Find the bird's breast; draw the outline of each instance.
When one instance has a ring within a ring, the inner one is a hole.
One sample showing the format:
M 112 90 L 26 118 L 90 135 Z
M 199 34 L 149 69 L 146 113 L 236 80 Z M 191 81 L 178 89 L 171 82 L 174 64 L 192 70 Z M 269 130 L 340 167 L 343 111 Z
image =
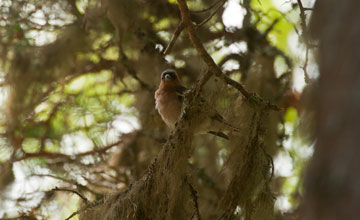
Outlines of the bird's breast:
M 175 126 L 176 121 L 179 119 L 182 109 L 182 104 L 178 99 L 176 94 L 161 94 L 161 93 L 157 96 L 156 103 L 156 109 L 157 107 L 159 113 L 164 121 L 167 124 L 168 128 L 169 126 L 172 130 Z

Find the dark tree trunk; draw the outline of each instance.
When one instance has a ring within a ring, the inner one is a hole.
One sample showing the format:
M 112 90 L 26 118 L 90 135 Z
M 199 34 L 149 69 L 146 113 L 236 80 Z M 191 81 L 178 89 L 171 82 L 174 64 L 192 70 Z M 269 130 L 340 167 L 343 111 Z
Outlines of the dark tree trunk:
M 360 1 L 350 0 L 345 1 L 329 0 L 319 0 L 316 4 L 311 26 L 311 31 L 315 38 L 319 39 L 320 45 L 318 53 L 318 58 L 320 70 L 320 78 L 316 94 L 317 122 L 317 140 L 314 155 L 309 165 L 305 181 L 305 197 L 302 209 L 303 219 L 311 220 L 353 219 L 360 219 L 360 174 L 358 170 L 360 166 L 360 146 L 358 141 L 360 134 L 360 76 L 359 72 L 360 66 L 360 50 L 359 46 L 360 34 Z

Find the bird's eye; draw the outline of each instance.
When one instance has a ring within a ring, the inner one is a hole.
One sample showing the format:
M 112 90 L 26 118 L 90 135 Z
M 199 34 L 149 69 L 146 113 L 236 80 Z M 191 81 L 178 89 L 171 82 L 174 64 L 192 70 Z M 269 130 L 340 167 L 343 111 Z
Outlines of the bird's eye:
M 173 79 L 172 78 L 170 74 L 166 74 L 165 77 L 166 81 L 167 80 Z

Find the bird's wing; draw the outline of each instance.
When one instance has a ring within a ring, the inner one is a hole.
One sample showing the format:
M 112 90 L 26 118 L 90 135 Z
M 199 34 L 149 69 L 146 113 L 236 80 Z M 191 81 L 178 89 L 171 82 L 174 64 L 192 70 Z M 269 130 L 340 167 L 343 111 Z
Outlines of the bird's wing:
M 157 99 L 159 95 L 159 90 L 156 90 L 155 95 L 154 93 L 155 103 L 155 109 L 157 109 Z
M 184 86 L 180 85 L 176 87 L 176 93 L 179 101 L 182 102 L 183 102 L 184 96 L 185 91 L 187 90 Z

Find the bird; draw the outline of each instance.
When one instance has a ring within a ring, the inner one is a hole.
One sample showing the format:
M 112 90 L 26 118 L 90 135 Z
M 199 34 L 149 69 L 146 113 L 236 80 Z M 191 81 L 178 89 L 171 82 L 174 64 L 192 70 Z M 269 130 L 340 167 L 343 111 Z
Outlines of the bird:
M 176 123 L 180 117 L 183 110 L 184 94 L 187 89 L 182 85 L 178 76 L 177 72 L 173 69 L 168 69 L 162 72 L 159 87 L 155 92 L 154 96 L 155 100 L 155 107 L 160 115 L 162 119 L 169 128 L 173 130 L 175 127 Z M 200 126 L 200 132 L 196 133 L 209 133 L 214 135 L 226 139 L 230 139 L 226 134 L 221 131 L 224 129 L 238 132 L 240 130 L 229 123 L 213 108 L 205 101 L 205 99 L 201 98 L 200 101 L 202 108 L 206 114 L 207 122 L 203 121 L 199 123 L 206 124 L 205 129 Z M 220 127 L 218 126 L 220 123 Z

